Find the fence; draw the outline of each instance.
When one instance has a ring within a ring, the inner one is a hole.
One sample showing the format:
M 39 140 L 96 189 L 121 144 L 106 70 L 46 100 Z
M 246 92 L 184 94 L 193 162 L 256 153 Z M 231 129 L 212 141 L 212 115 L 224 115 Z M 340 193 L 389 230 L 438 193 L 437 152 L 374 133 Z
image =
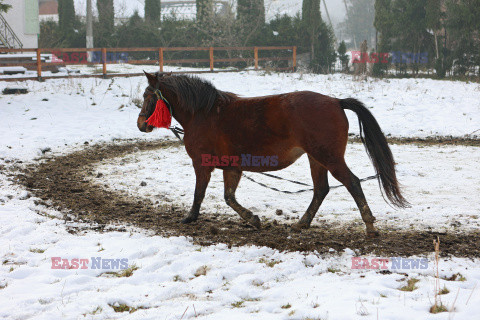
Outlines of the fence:
M 52 48 L 26 49 L 6 49 L 0 48 L 0 53 L 18 53 L 33 52 L 33 60 L 13 63 L 0 63 L 0 67 L 7 66 L 36 67 L 37 77 L 15 77 L 1 78 L 0 81 L 34 80 L 40 81 L 51 78 L 110 77 L 123 77 L 144 75 L 141 73 L 109 73 L 106 67 L 110 64 L 127 63 L 137 65 L 153 65 L 158 64 L 160 72 L 163 72 L 166 64 L 187 64 L 194 65 L 207 64 L 206 70 L 183 71 L 174 73 L 233 72 L 237 70 L 215 68 L 215 64 L 229 65 L 241 63 L 251 64 L 257 71 L 263 62 L 287 62 L 287 66 L 270 68 L 276 71 L 294 71 L 296 67 L 296 46 L 273 46 L 269 47 L 171 47 L 149 48 Z M 67 75 L 51 76 L 42 76 L 42 71 L 57 66 L 76 65 L 80 64 L 93 65 L 102 65 L 102 74 Z M 195 57 L 186 59 L 173 59 L 165 56 L 170 52 L 189 53 Z M 260 51 L 267 52 L 277 51 L 284 54 L 279 56 L 260 56 Z M 208 53 L 208 58 L 198 58 L 198 53 Z M 135 59 L 124 59 L 126 53 L 131 53 Z M 155 58 L 142 59 L 142 52 Z M 51 54 L 51 62 L 46 62 L 45 54 Z M 241 53 L 235 57 L 231 57 L 233 52 Z M 116 59 L 107 59 L 113 55 Z M 58 55 L 63 59 L 56 59 Z

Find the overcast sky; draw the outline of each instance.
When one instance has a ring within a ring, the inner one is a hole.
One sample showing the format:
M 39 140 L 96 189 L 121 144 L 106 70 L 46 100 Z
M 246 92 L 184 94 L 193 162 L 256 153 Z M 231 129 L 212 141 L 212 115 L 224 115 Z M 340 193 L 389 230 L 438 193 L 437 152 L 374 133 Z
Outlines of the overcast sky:
M 332 21 L 334 24 L 343 21 L 345 17 L 345 6 L 343 0 L 326 0 L 327 7 L 332 20 L 333 20 L 337 21 L 335 22 Z M 323 4 L 321 7 L 323 13 Z

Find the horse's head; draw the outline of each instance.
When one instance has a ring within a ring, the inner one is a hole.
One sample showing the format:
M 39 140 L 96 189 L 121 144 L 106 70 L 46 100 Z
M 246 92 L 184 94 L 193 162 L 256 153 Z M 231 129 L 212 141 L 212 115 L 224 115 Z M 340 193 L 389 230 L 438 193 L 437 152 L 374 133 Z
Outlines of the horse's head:
M 137 126 L 141 132 L 149 132 L 153 131 L 153 126 L 146 124 L 146 121 L 154 112 L 157 100 L 157 97 L 154 92 L 155 90 L 160 88 L 161 81 L 163 77 L 170 76 L 173 74 L 171 73 L 159 73 L 151 74 L 144 71 L 148 81 L 148 86 L 145 90 L 143 95 L 144 101 L 139 116 L 137 120 Z

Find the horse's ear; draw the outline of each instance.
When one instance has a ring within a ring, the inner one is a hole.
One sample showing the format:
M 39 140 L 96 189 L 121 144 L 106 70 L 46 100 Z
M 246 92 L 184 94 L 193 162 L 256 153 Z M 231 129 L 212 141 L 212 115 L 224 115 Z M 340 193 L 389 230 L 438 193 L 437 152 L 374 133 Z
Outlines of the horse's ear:
M 173 74 L 173 72 L 160 72 L 162 73 L 158 73 L 159 77 L 163 77 L 172 76 Z
M 148 73 L 144 71 L 145 74 L 148 80 L 149 85 L 154 87 L 156 85 L 157 79 L 156 75 Z

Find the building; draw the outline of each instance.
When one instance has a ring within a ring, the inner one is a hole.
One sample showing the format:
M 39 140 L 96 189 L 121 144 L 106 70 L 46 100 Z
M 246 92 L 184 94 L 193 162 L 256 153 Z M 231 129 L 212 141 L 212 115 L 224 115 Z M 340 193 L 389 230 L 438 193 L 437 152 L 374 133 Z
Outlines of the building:
M 39 0 L 39 19 L 41 22 L 44 21 L 53 21 L 58 22 L 58 4 L 57 0 Z
M 8 11 L 0 14 L 0 46 L 10 48 L 38 48 L 38 36 L 40 31 L 39 24 L 39 11 L 38 0 L 4 0 L 3 3 L 13 6 Z

